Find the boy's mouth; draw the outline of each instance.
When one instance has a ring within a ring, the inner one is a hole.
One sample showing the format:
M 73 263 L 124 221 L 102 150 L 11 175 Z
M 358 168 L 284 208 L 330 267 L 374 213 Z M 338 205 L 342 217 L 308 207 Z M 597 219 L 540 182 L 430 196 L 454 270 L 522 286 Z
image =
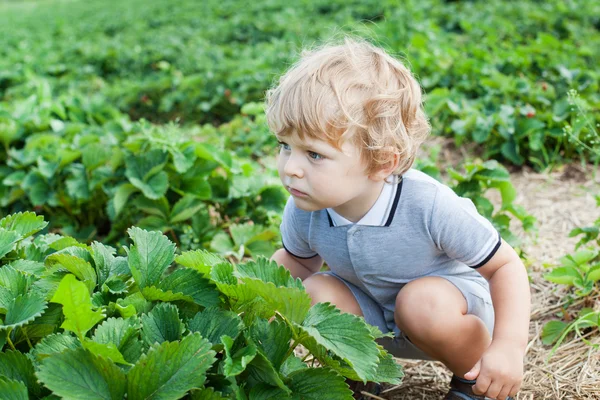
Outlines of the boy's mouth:
M 295 196 L 304 197 L 309 196 L 305 193 L 300 191 L 293 188 L 289 186 L 287 188 L 290 193 L 291 194 Z

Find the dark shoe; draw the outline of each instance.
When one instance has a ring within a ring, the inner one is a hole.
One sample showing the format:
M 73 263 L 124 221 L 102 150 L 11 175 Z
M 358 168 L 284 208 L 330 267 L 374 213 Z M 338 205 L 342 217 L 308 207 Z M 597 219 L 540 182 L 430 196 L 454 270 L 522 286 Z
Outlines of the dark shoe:
M 477 382 L 474 380 L 467 380 L 459 377 L 453 374 L 450 384 L 450 389 L 444 398 L 444 400 L 491 400 L 491 398 L 480 395 L 475 395 L 472 390 L 472 386 Z M 507 397 L 506 400 L 515 400 L 511 397 Z
M 353 398 L 359 400 L 371 400 L 373 399 L 362 394 L 363 391 L 371 394 L 378 395 L 381 393 L 381 385 L 377 383 L 368 381 L 366 385 L 359 381 L 354 381 L 346 378 L 346 382 L 350 388 L 353 392 Z

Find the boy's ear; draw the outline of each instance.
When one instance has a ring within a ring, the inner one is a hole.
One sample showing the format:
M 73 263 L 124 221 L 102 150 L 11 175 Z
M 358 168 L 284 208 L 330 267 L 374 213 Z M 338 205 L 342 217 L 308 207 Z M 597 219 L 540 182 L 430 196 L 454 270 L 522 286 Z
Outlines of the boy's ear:
M 370 175 L 371 179 L 378 181 L 383 180 L 386 178 L 398 168 L 399 164 L 399 154 L 393 154 L 393 159 L 388 162 L 388 163 L 381 167 Z

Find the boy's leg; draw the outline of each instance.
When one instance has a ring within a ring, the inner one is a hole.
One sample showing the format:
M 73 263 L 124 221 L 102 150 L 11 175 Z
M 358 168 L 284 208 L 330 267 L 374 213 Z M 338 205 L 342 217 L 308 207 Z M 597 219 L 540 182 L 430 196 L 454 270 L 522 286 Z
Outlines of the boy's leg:
M 312 300 L 311 305 L 322 302 L 329 302 L 334 305 L 343 312 L 363 316 L 361 309 L 356 299 L 349 288 L 340 280 L 333 276 L 325 274 L 317 274 L 306 278 L 303 282 L 307 292 L 310 296 Z
M 476 316 L 467 314 L 467 302 L 460 290 L 447 280 L 439 277 L 426 277 L 412 281 L 404 286 L 397 295 L 394 314 L 396 323 L 400 329 L 413 343 L 431 357 L 444 363 L 455 375 L 462 377 L 475 365 L 491 342 L 491 337 L 483 321 Z

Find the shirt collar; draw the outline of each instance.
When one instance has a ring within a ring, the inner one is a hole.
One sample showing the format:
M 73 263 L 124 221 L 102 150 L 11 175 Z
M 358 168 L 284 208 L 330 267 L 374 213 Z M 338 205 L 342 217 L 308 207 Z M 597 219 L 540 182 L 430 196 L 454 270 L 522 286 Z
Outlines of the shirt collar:
M 395 196 L 398 189 L 397 179 L 395 176 L 391 176 L 392 183 L 385 182 L 382 191 L 374 204 L 364 217 L 355 224 L 359 225 L 384 226 L 388 218 L 393 205 Z M 336 212 L 331 208 L 327 208 L 333 226 L 340 226 L 354 224 Z

